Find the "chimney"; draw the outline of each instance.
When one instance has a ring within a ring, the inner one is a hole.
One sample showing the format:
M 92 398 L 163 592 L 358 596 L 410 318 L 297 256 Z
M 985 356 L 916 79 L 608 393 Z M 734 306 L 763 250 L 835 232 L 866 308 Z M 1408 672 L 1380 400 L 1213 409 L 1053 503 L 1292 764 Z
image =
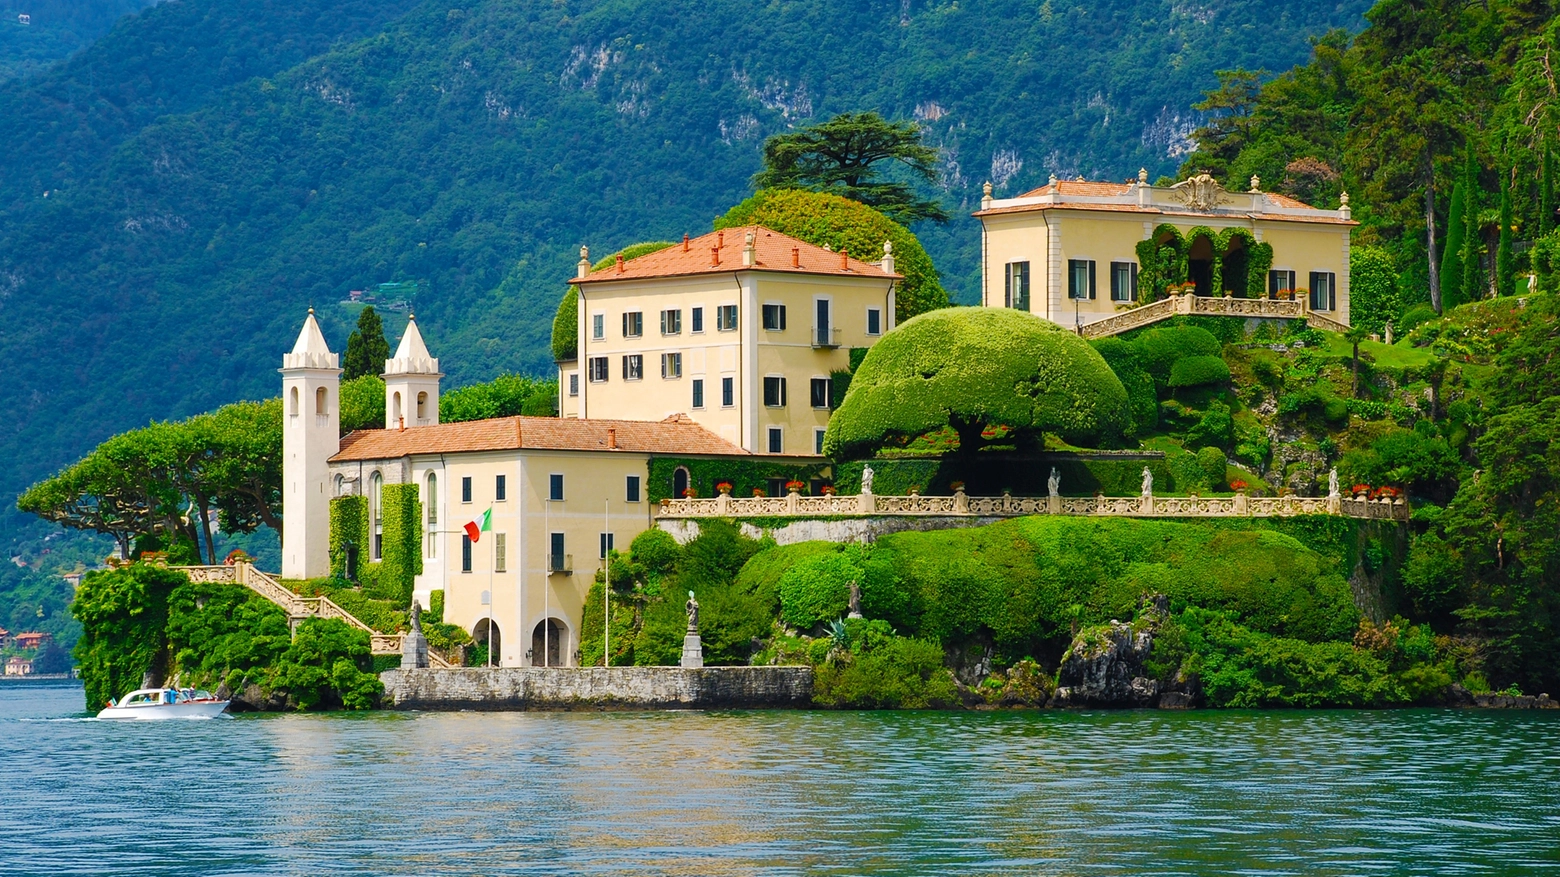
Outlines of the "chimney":
M 607 449 L 617 449 L 618 447 L 615 427 L 607 427 Z
M 717 247 L 724 247 L 724 233 L 725 232 L 721 231 L 717 233 Z
M 589 274 L 591 266 L 589 259 L 589 253 L 587 245 L 580 248 L 580 259 L 577 266 L 577 278 L 583 278 Z
M 840 253 L 840 268 L 843 270 L 848 269 L 848 252 L 843 249 Z
M 751 230 L 745 234 L 743 254 L 743 265 L 746 267 L 752 267 L 755 263 L 754 234 Z
M 800 268 L 799 247 L 793 247 L 791 253 L 791 266 L 794 268 Z
M 682 240 L 683 246 L 683 251 L 688 252 L 690 248 L 689 245 L 689 236 L 685 233 Z
M 624 264 L 624 258 L 620 252 L 616 257 L 615 261 L 616 271 L 620 274 L 625 272 Z
M 719 247 L 711 247 L 711 267 L 715 267 L 720 265 L 720 251 Z

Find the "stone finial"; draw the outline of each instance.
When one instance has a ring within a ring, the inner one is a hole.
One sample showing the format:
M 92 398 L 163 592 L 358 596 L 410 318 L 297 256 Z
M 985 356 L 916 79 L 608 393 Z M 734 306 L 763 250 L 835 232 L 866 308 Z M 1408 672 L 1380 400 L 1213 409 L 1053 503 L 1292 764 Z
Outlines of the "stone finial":
M 1049 183 L 1053 188 L 1057 185 L 1059 181 L 1057 176 L 1054 173 L 1049 175 Z
M 1260 177 L 1254 174 L 1250 178 L 1250 193 L 1260 193 Z
M 755 236 L 754 231 L 750 230 L 745 233 L 742 257 L 744 267 L 752 267 L 755 263 L 756 259 L 755 254 Z
M 1347 220 L 1352 219 L 1352 209 L 1350 205 L 1350 197 L 1346 191 L 1340 194 L 1338 212 L 1341 218 Z
M 890 274 L 894 273 L 895 269 L 895 259 L 892 250 L 892 245 L 890 241 L 885 240 L 883 244 L 883 256 L 880 264 L 884 272 Z
M 993 186 L 990 181 L 983 182 L 983 194 L 986 198 L 992 196 Z
M 981 205 L 982 209 L 989 209 L 993 201 L 993 187 L 992 182 L 988 181 L 983 184 L 982 189 L 983 193 L 981 201 Z
M 1148 173 L 1146 168 L 1140 168 L 1137 177 L 1139 184 L 1144 185 L 1148 184 Z
M 577 267 L 577 277 L 582 278 L 588 275 L 590 271 L 591 265 L 589 258 L 589 253 L 588 246 L 581 246 L 580 251 L 580 258 Z

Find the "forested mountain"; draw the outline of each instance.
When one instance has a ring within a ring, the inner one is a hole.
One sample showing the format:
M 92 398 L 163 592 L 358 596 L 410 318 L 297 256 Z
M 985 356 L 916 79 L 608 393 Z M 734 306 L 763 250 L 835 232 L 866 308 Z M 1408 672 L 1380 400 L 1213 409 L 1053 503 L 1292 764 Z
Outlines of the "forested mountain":
M 84 47 L 108 31 L 117 20 L 153 4 L 157 0 L 0 0 L 0 81 L 17 76 L 25 76 L 42 69 Z
M 1148 0 L 1075 5 L 994 0 L 748 4 L 718 0 L 688 8 L 638 1 L 425 3 L 386 23 L 411 4 L 184 0 L 151 8 L 64 65 L 0 94 L 0 350 L 8 367 L 0 401 L 11 414 L 0 433 L 0 452 L 10 459 L 0 489 L 10 495 L 120 429 L 275 392 L 274 365 L 307 304 L 320 306 L 330 338 L 341 345 L 352 312 L 333 305 L 349 291 L 388 281 L 421 280 L 416 309 L 455 385 L 504 370 L 544 369 L 553 307 L 583 242 L 603 252 L 632 241 L 697 233 L 747 193 L 765 135 L 842 111 L 866 109 L 923 121 L 942 158 L 941 198 L 956 217 L 968 212 L 987 178 L 1004 194 L 1042 183 L 1048 174 L 1126 177 L 1145 165 L 1155 174 L 1175 169 L 1197 116 L 1188 109 L 1223 67 L 1287 68 L 1309 56 L 1309 38 L 1336 26 L 1359 27 L 1365 0 L 1327 4 L 1243 0 L 1199 5 Z M 918 228 L 954 296 L 970 301 L 978 265 L 974 223 Z

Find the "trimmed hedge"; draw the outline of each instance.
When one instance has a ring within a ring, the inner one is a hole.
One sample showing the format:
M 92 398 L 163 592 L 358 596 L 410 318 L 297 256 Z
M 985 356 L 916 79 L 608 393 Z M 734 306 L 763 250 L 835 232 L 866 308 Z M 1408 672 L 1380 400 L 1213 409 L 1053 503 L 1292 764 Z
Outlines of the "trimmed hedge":
M 1216 355 L 1186 356 L 1175 361 L 1171 368 L 1167 382 L 1169 387 L 1177 388 L 1226 383 L 1230 380 L 1231 374 L 1229 368 L 1222 358 Z
M 1158 425 L 1158 402 L 1154 380 L 1144 367 L 1141 353 L 1136 345 L 1116 337 L 1109 337 L 1090 342 L 1119 379 L 1127 393 L 1132 422 L 1135 434 L 1140 435 L 1150 432 Z
M 1125 388 L 1100 355 L 1082 338 L 1038 317 L 1011 309 L 983 308 L 948 308 L 913 318 L 889 333 L 867 353 L 838 412 L 831 418 L 824 440 L 824 453 L 835 459 L 860 459 L 887 445 L 907 442 L 946 425 L 958 430 L 962 452 L 973 452 L 981 445 L 983 427 L 1001 425 L 1012 429 L 1011 441 L 1034 444 L 1050 431 L 1075 444 L 1119 441 L 1130 424 Z
M 895 289 L 895 323 L 903 322 L 920 314 L 949 306 L 949 296 L 941 285 L 934 264 L 912 232 L 872 208 L 840 196 L 797 189 L 765 189 L 738 204 L 713 223 L 716 230 L 757 224 L 818 246 L 828 246 L 837 252 L 844 251 L 856 258 L 871 262 L 881 259 L 884 241 L 892 243 L 896 272 L 905 277 Z
M 1145 330 L 1133 342 L 1140 352 L 1144 367 L 1161 389 L 1169 386 L 1171 371 L 1176 361 L 1186 357 L 1209 356 L 1218 357 L 1222 349 L 1219 340 L 1208 330 L 1190 326 L 1174 326 Z
M 370 537 L 367 498 L 363 496 L 349 495 L 331 498 L 329 505 L 329 553 L 331 574 L 342 579 L 346 579 L 346 543 L 350 541 L 358 547 L 358 571 L 360 575 L 370 556 Z
M 964 481 L 971 496 L 997 496 L 1006 491 L 1016 496 L 1040 496 L 1048 494 L 1047 481 L 1051 467 L 1057 467 L 1061 479 L 1060 492 L 1067 496 L 1092 496 L 1098 493 L 1114 496 L 1131 496 L 1140 493 L 1141 472 L 1145 465 L 1153 472 L 1156 494 L 1187 492 L 1166 460 L 1087 460 L 1038 458 L 1022 461 L 1002 458 L 963 460 L 954 455 L 941 458 L 857 461 L 838 465 L 835 470 L 835 484 L 840 495 L 859 494 L 862 469 L 870 464 L 874 471 L 874 492 L 878 495 L 908 495 L 911 486 L 919 486 L 923 495 L 952 495 L 951 482 Z

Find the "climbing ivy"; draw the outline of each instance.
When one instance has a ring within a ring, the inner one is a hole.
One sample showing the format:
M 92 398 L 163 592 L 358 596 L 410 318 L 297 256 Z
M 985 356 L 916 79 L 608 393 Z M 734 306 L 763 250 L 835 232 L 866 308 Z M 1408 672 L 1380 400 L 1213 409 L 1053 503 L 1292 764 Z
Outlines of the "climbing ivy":
M 672 498 L 675 471 L 679 468 L 687 468 L 689 475 L 689 484 L 698 497 L 716 496 L 715 484 L 728 481 L 733 485 L 732 496 L 749 497 L 754 489 L 768 489 L 770 480 L 781 479 L 808 482 L 817 479 L 827 480 L 831 467 L 825 460 L 815 464 L 789 464 L 756 459 L 748 460 L 736 458 L 706 459 L 663 457 L 649 460 L 646 495 L 651 502 Z
M 329 544 L 330 567 L 332 576 L 346 578 L 346 546 L 349 541 L 358 547 L 360 567 L 368 558 L 368 548 L 370 536 L 366 497 L 347 495 L 333 498 L 330 503 Z
M 409 606 L 416 576 L 422 573 L 421 527 L 422 505 L 419 499 L 419 489 L 417 484 L 387 484 L 382 487 L 383 508 L 381 562 L 378 586 L 385 596 L 398 600 L 403 605 Z

